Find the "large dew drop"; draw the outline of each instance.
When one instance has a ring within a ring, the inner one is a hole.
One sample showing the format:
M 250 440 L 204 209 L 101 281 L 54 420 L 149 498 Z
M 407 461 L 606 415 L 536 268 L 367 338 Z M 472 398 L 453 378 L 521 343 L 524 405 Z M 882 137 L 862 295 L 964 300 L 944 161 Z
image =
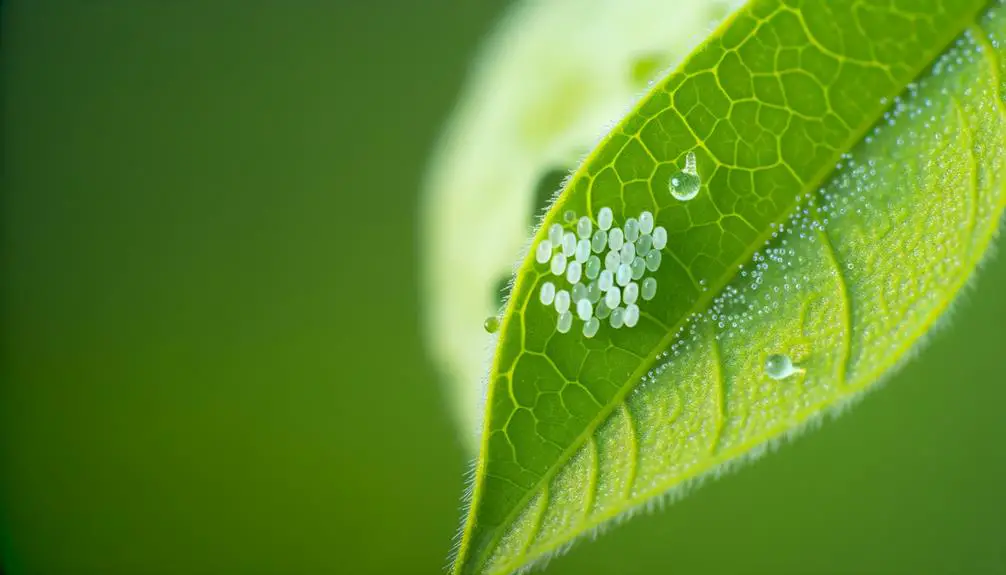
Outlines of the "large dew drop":
M 770 356 L 766 359 L 765 366 L 766 375 L 775 380 L 781 380 L 795 373 L 802 372 L 803 370 L 794 366 L 791 359 L 787 355 L 775 354 Z
M 695 153 L 689 152 L 686 156 L 686 163 L 684 169 L 670 177 L 668 184 L 671 195 L 675 198 L 682 201 L 687 201 L 693 199 L 699 192 L 701 181 L 697 171 Z
M 496 316 L 491 316 L 486 318 L 483 325 L 486 332 L 490 333 L 494 333 L 498 331 L 500 326 L 500 319 Z

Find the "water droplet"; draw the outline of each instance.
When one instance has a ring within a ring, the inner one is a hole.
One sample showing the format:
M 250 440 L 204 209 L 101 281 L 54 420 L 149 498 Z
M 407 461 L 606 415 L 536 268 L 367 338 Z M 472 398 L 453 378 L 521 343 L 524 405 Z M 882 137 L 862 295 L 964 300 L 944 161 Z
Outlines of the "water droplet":
M 576 213 L 572 210 L 567 210 L 566 212 L 565 210 L 563 217 L 564 221 L 568 223 L 572 223 L 576 218 Z
M 766 359 L 765 366 L 766 375 L 775 380 L 780 380 L 790 376 L 803 370 L 794 366 L 791 360 L 787 355 L 777 354 L 773 354 Z
M 498 331 L 500 326 L 500 319 L 496 316 L 491 316 L 486 318 L 483 325 L 486 332 L 490 333 L 494 333 Z
M 597 219 L 599 228 L 605 232 L 611 228 L 613 221 L 613 211 L 608 207 L 603 207 L 599 210 Z
M 668 183 L 670 192 L 673 197 L 679 200 L 686 201 L 693 199 L 698 193 L 701 185 L 701 181 L 697 171 L 695 153 L 689 152 L 686 156 L 686 163 L 684 169 L 671 176 Z
M 542 284 L 540 291 L 540 300 L 542 304 L 548 306 L 553 303 L 556 293 L 555 285 L 551 281 L 547 281 Z M 645 281 L 644 286 L 645 288 Z

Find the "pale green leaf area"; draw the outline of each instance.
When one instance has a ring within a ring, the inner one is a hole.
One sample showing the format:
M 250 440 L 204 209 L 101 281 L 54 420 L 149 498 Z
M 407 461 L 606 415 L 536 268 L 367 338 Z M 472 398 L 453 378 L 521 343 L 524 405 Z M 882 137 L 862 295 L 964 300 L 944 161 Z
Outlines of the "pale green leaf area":
M 557 311 L 538 300 L 544 281 L 564 283 L 531 253 L 520 268 L 503 320 L 488 391 L 482 449 L 475 470 L 473 491 L 454 566 L 454 573 L 509 573 L 555 554 L 583 534 L 746 458 L 848 403 L 901 363 L 942 316 L 977 268 L 995 234 L 1004 205 L 1002 155 L 1005 140 L 999 40 L 1006 35 L 1006 16 L 980 2 L 880 2 L 844 0 L 825 3 L 754 1 L 737 12 L 612 131 L 573 176 L 534 238 L 537 245 L 554 222 L 573 230 L 567 211 L 595 219 L 602 206 L 612 208 L 616 226 L 648 209 L 668 232 L 654 299 L 640 302 L 639 324 L 617 329 L 605 320 L 593 338 L 584 336 L 578 320 L 567 334 L 557 330 Z M 685 203 L 669 195 L 668 179 L 684 168 L 687 154 L 695 153 L 702 189 Z M 786 356 L 795 368 L 770 378 L 766 363 L 773 356 Z

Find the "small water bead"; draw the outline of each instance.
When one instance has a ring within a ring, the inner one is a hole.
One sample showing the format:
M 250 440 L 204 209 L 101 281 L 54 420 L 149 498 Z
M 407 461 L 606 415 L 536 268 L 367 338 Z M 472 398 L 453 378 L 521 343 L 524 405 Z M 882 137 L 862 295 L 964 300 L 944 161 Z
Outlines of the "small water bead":
M 606 291 L 614 285 L 614 272 L 610 270 L 605 270 L 600 273 L 598 281 L 599 288 L 603 291 Z
M 566 272 L 566 276 L 567 280 L 572 284 L 579 282 L 582 275 L 582 264 L 577 261 L 573 261 L 568 263 Z
M 582 299 L 577 302 L 576 307 L 577 315 L 581 321 L 586 321 L 590 319 L 593 315 L 593 307 L 590 302 L 586 299 Z
M 775 380 L 781 380 L 793 374 L 802 371 L 792 365 L 792 361 L 787 355 L 779 354 L 773 354 L 766 359 L 765 366 L 766 375 Z
M 598 211 L 597 221 L 600 229 L 606 231 L 610 229 L 613 223 L 613 211 L 608 207 L 603 207 Z
M 587 299 L 590 303 L 595 304 L 602 298 L 603 292 L 600 288 L 598 282 L 591 282 L 587 288 Z
M 685 168 L 670 177 L 668 184 L 671 195 L 675 198 L 682 201 L 687 201 L 693 199 L 698 193 L 701 185 L 701 181 L 697 171 L 696 158 L 694 152 L 689 152 L 686 156 Z
M 577 235 L 581 238 L 590 238 L 592 233 L 593 229 L 592 223 L 589 217 L 583 215 L 577 222 L 576 231 L 577 229 Z
M 630 328 L 635 326 L 638 322 L 640 315 L 639 307 L 635 304 L 630 304 L 626 306 L 623 318 L 625 326 Z
M 553 303 L 556 293 L 555 285 L 550 281 L 545 281 L 541 287 L 539 297 L 542 304 L 548 306 Z
M 624 324 L 624 316 L 625 312 L 623 308 L 617 307 L 611 310 L 609 321 L 612 328 L 617 329 L 621 328 Z
M 645 273 L 646 269 L 645 262 L 643 258 L 637 256 L 630 265 L 631 275 L 631 279 L 638 280 L 642 278 Z
M 548 238 L 551 243 L 551 247 L 556 247 L 561 245 L 563 236 L 563 229 L 561 225 L 557 223 L 553 223 L 549 228 L 548 233 Z
M 660 251 L 655 250 L 651 250 L 647 255 L 645 259 L 645 264 L 647 269 L 652 272 L 656 272 L 659 268 L 662 260 L 662 256 Z
M 582 330 L 584 337 L 588 338 L 592 338 L 598 332 L 600 325 L 600 320 L 596 317 L 590 317 L 584 324 Z
M 562 289 L 555 294 L 554 301 L 554 306 L 556 311 L 561 314 L 562 313 L 569 310 L 571 301 L 570 294 L 567 290 Z
M 588 298 L 588 292 L 587 287 L 583 284 L 578 282 L 573 285 L 572 290 L 572 301 L 574 305 L 581 300 Z
M 652 233 L 652 248 L 655 250 L 662 250 L 666 246 L 668 237 L 666 229 L 662 226 L 657 226 Z
M 625 243 L 619 253 L 620 258 L 622 263 L 632 263 L 632 260 L 636 258 L 636 244 L 632 243 Z
M 627 264 L 620 264 L 615 274 L 615 280 L 618 285 L 623 287 L 628 284 L 631 280 L 631 275 L 632 275 L 630 266 Z
M 591 249 L 590 241 L 586 239 L 580 239 L 577 244 L 574 253 L 574 257 L 577 262 L 584 263 L 590 255 Z
M 607 255 L 605 255 L 605 269 L 609 269 L 614 273 L 617 268 L 618 270 L 620 262 L 622 264 L 622 254 L 620 251 L 614 250 L 609 251 Z
M 613 310 L 621 303 L 621 290 L 617 287 L 612 286 L 606 291 L 604 301 L 605 305 L 609 308 Z
M 537 245 L 535 257 L 538 263 L 543 264 L 549 262 L 552 254 L 552 245 L 550 240 L 544 239 Z
M 648 211 L 642 211 L 638 220 L 641 234 L 646 235 L 650 234 L 653 230 L 655 221 L 652 213 Z
M 565 273 L 567 261 L 565 255 L 561 252 L 555 254 L 552 258 L 550 267 L 550 271 L 556 276 L 560 276 Z
M 622 292 L 622 299 L 627 305 L 636 303 L 639 293 L 639 285 L 635 282 L 631 282 L 625 286 Z
M 565 210 L 563 217 L 564 221 L 568 223 L 572 223 L 576 218 L 576 213 L 572 210 Z
M 623 227 L 625 240 L 630 243 L 635 242 L 639 236 L 640 230 L 639 222 L 634 218 L 628 218 Z
M 594 253 L 600 253 L 604 251 L 607 246 L 608 240 L 607 232 L 603 230 L 597 230 L 593 235 L 591 242 L 591 248 Z
M 596 255 L 592 255 L 587 260 L 584 267 L 584 273 L 587 278 L 591 280 L 597 279 L 598 276 L 601 270 L 601 261 Z
M 635 243 L 635 248 L 637 255 L 644 256 L 649 252 L 652 247 L 652 236 L 648 234 L 642 234 L 639 238 Z
M 608 234 L 608 244 L 610 249 L 614 251 L 620 250 L 624 243 L 624 234 L 622 229 L 617 227 L 610 230 Z
M 567 232 L 563 235 L 562 246 L 562 254 L 568 258 L 574 255 L 576 248 L 577 240 L 575 235 L 571 232 Z
M 656 293 L 657 287 L 657 283 L 656 279 L 652 277 L 643 279 L 640 290 L 640 295 L 644 301 L 648 301 L 652 300 Z
M 606 319 L 610 315 L 611 309 L 607 306 L 605 301 L 602 299 L 596 304 L 595 309 L 595 317 L 599 319 Z
M 569 332 L 572 326 L 573 318 L 573 314 L 568 310 L 559 314 L 559 317 L 557 323 L 557 331 L 564 334 Z
M 499 330 L 500 324 L 500 319 L 496 316 L 491 316 L 486 318 L 483 325 L 486 332 L 491 334 L 495 333 Z

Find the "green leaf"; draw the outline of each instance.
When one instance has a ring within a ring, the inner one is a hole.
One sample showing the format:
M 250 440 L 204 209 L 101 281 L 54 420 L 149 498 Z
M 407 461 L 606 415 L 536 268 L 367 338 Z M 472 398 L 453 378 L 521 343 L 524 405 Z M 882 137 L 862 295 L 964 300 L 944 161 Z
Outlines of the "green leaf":
M 748 3 L 636 106 L 581 165 L 545 218 L 516 277 L 490 375 L 481 450 L 475 471 L 473 491 L 454 566 L 455 574 L 508 573 L 565 548 L 576 537 L 742 459 L 760 454 L 767 446 L 848 403 L 901 363 L 944 313 L 979 264 L 996 231 L 1004 206 L 1003 177 L 1004 122 L 999 37 L 1006 37 L 1006 18 L 978 1 L 901 2 L 841 0 L 809 4 L 765 0 Z M 602 206 L 613 209 L 616 227 L 647 209 L 669 233 L 655 277 L 657 296 L 640 304 L 639 324 L 617 330 L 605 320 L 594 337 L 583 336 L 580 321 L 566 334 L 557 330 L 557 311 L 538 300 L 544 281 L 569 286 L 534 257 L 554 222 L 573 230 L 566 212 L 595 219 Z M 695 154 L 701 186 L 696 198 L 682 202 L 669 194 L 669 178 L 685 168 L 688 154 Z

